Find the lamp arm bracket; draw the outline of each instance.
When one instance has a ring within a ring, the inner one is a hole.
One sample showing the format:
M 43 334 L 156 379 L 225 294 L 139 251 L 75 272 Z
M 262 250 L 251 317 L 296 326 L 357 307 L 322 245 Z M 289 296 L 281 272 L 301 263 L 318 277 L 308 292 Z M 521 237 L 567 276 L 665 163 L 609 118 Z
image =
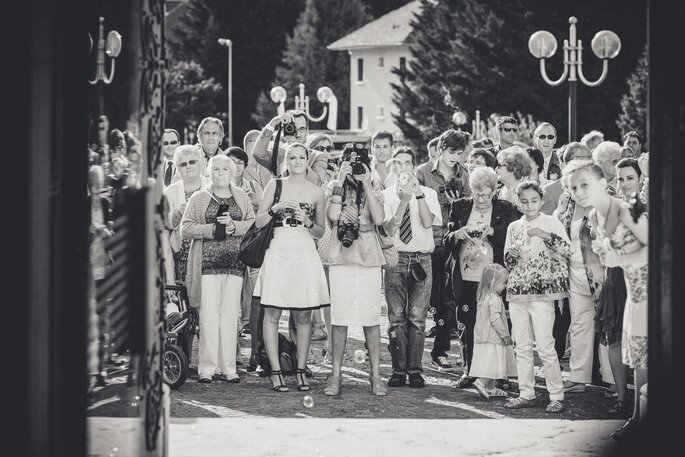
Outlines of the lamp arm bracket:
M 569 70 L 569 66 L 565 60 L 564 65 L 564 70 L 562 74 L 559 79 L 552 81 L 548 76 L 546 72 L 545 63 L 545 58 L 540 59 L 540 70 L 543 80 L 549 85 L 553 86 L 557 86 L 561 84 L 566 80 Z
M 328 111 L 328 107 L 324 105 L 322 114 L 318 117 L 313 117 L 308 111 L 307 114 L 308 118 L 313 122 L 318 122 L 323 120 L 326 116 Z
M 603 59 L 603 63 L 602 72 L 600 76 L 596 81 L 592 82 L 588 81 L 585 77 L 582 70 L 582 65 L 578 65 L 578 74 L 579 78 L 585 85 L 590 87 L 594 87 L 598 86 L 605 80 L 608 73 L 608 59 Z
M 112 82 L 115 70 L 115 59 L 111 59 L 111 66 L 109 78 L 104 75 L 103 76 L 103 82 L 108 85 Z

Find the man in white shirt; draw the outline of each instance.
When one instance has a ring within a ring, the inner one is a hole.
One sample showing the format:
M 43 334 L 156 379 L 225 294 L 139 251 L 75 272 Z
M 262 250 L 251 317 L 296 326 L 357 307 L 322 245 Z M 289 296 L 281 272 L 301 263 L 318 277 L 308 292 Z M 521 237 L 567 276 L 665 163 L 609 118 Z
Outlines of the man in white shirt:
M 374 133 L 371 142 L 371 151 L 373 155 L 372 168 L 372 180 L 382 184 L 383 189 L 387 188 L 395 184 L 396 179 L 396 175 L 389 170 L 389 160 L 393 154 L 394 139 L 390 132 L 381 130 Z
M 427 312 L 429 308 L 432 282 L 431 254 L 435 247 L 432 225 L 442 226 L 442 215 L 436 192 L 428 187 L 420 186 L 414 173 L 416 165 L 415 153 L 409 147 L 398 147 L 393 154 L 393 171 L 397 177 L 397 182 L 383 191 L 386 230 L 392 235 L 399 254 L 399 263 L 394 267 L 385 269 L 385 294 L 388 307 L 390 350 L 392 360 L 393 374 L 387 384 L 391 387 L 400 387 L 406 384 L 408 375 L 410 387 L 425 387 L 425 382 L 421 374 L 425 337 L 424 331 Z

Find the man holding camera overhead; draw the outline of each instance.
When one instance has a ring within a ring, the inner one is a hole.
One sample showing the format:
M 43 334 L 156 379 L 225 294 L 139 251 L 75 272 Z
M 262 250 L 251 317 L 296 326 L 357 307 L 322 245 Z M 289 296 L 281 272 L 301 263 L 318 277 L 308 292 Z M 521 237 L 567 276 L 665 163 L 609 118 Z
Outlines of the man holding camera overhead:
M 431 255 L 432 271 L 433 278 L 430 303 L 435 312 L 434 319 L 437 324 L 434 328 L 435 343 L 431 355 L 432 363 L 441 370 L 451 370 L 452 366 L 447 360 L 447 352 L 450 348 L 450 331 L 456 326 L 455 303 L 450 287 L 446 287 L 446 272 L 444 267 L 447 255 L 444 251 L 442 238 L 446 231 L 451 203 L 470 194 L 468 172 L 464 165 L 465 159 L 468 155 L 470 147 L 470 133 L 449 129 L 440 135 L 437 142 L 437 158 L 417 167 L 416 174 L 419 184 L 436 191 L 441 210 L 443 223 L 441 226 L 433 225 L 435 248 Z M 428 336 L 432 336 L 432 330 Z
M 308 117 L 303 111 L 291 110 L 275 117 L 261 130 L 254 144 L 252 154 L 255 160 L 274 174 L 280 176 L 282 172 L 286 146 L 294 142 L 305 144 L 307 140 L 308 130 Z M 309 151 L 307 179 L 318 186 L 322 186 L 326 180 L 328 163 L 328 154 L 317 151 Z M 269 146 L 280 130 L 280 137 L 276 165 L 276 170 L 272 169 L 273 150 Z
M 430 302 L 432 278 L 431 253 L 435 247 L 432 226 L 442 227 L 442 216 L 437 194 L 434 190 L 420 185 L 415 175 L 416 158 L 413 150 L 407 147 L 397 147 L 392 156 L 393 171 L 397 176 L 397 182 L 383 191 L 385 219 L 384 227 L 393 237 L 393 241 L 399 253 L 399 262 L 395 267 L 387 268 L 385 276 L 385 294 L 388 307 L 389 332 L 389 347 L 392 359 L 393 374 L 387 383 L 391 387 L 400 387 L 406 384 L 408 375 L 410 387 L 424 387 L 425 382 L 421 374 L 423 370 L 421 361 L 424 349 L 425 337 L 424 333 L 426 317 Z

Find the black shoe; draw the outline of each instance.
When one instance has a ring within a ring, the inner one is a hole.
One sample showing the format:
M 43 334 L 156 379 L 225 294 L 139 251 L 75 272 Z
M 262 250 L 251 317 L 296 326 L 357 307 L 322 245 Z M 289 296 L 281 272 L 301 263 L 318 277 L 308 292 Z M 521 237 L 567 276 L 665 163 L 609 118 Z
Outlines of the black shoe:
M 444 355 L 435 356 L 437 355 L 431 355 L 432 364 L 438 367 L 439 370 L 448 370 L 453 368 L 451 364 L 447 362 L 447 357 Z
M 421 374 L 418 372 L 414 373 L 410 373 L 409 376 L 409 386 L 415 388 L 421 388 L 425 387 L 425 381 Z
M 96 381 L 95 386 L 98 387 L 104 387 L 108 385 L 108 384 L 103 375 L 99 374 L 97 375 L 96 376 Z
M 404 374 L 394 373 L 390 378 L 388 382 L 388 386 L 391 387 L 401 387 L 405 385 L 406 383 L 406 375 Z
M 247 335 L 251 333 L 250 330 L 249 324 L 245 324 L 242 328 L 240 332 L 241 335 Z
M 212 383 L 212 380 L 209 378 L 200 378 L 198 382 L 201 383 L 208 383 L 206 384 Z
M 259 366 L 254 356 L 252 358 L 251 356 L 248 362 L 247 371 L 248 372 L 255 372 Z
M 463 375 L 457 382 L 455 385 L 455 388 L 466 388 L 471 387 L 473 383 L 477 378 L 474 377 L 470 377 L 466 375 Z
M 497 388 L 507 391 L 511 389 L 511 385 L 509 380 L 507 379 L 497 379 L 495 382 Z
M 437 330 L 437 326 L 434 325 L 426 334 L 425 337 L 428 338 L 433 338 L 436 336 Z

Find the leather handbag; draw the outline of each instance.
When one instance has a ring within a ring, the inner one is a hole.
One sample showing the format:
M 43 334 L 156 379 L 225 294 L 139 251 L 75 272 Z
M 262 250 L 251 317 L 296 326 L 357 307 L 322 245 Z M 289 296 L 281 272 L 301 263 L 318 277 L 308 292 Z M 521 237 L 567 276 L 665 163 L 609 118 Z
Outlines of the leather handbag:
M 240 250 L 238 258 L 247 266 L 253 268 L 260 268 L 264 260 L 265 253 L 268 248 L 273 237 L 275 218 L 272 218 L 266 225 L 260 228 L 256 227 L 255 223 L 252 224 L 245 234 L 240 244 Z M 276 188 L 274 194 L 274 204 L 278 203 L 280 199 L 282 187 L 282 181 L 276 178 Z
M 378 225 L 376 228 L 376 234 L 380 244 L 386 263 L 382 268 L 393 268 L 398 264 L 399 260 L 399 254 L 394 244 L 393 238 L 390 236 L 382 225 Z

